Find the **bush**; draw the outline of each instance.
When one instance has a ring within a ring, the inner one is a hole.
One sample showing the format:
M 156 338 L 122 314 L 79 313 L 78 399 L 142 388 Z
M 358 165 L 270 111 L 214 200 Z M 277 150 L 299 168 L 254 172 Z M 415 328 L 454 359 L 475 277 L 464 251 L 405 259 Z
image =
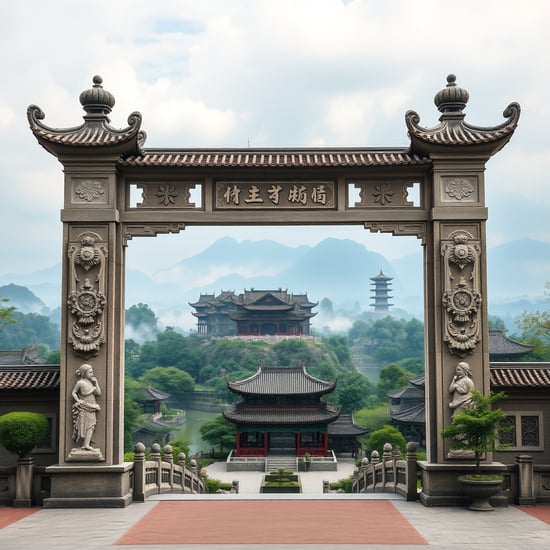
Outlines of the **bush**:
M 217 479 L 209 478 L 205 479 L 206 491 L 208 493 L 217 493 L 220 489 L 225 491 L 229 491 L 232 487 L 232 483 L 228 482 L 223 482 Z
M 22 457 L 30 453 L 34 448 L 48 437 L 49 433 L 49 423 L 46 417 L 42 414 L 31 412 L 12 412 L 0 416 L 0 443 L 10 452 Z
M 382 458 L 384 443 L 391 443 L 393 450 L 399 449 L 403 453 L 406 448 L 406 441 L 404 437 L 394 426 L 387 425 L 382 428 L 372 433 L 369 438 L 367 444 L 368 450 L 372 452 L 376 450 Z
M 339 480 L 335 482 L 330 483 L 330 489 L 340 491 L 346 493 L 352 493 L 353 478 L 349 477 L 345 478 Z

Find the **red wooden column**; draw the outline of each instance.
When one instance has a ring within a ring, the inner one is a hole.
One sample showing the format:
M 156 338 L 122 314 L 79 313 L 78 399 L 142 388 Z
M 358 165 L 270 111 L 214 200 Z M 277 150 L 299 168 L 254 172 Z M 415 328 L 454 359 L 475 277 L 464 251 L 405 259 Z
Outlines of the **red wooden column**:
M 237 456 L 240 456 L 240 438 L 241 434 L 238 430 L 236 433 L 236 452 Z

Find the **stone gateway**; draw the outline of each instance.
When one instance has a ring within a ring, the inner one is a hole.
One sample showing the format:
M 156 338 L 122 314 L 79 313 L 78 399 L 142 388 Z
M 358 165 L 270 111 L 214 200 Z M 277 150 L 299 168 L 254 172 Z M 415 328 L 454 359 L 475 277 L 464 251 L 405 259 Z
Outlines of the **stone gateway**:
M 492 127 L 477 127 L 464 120 L 469 93 L 457 85 L 455 75 L 448 75 L 446 86 L 433 98 L 440 113 L 440 123 L 432 128 L 421 127 L 419 114 L 409 110 L 404 117 L 411 143 L 397 148 L 147 149 L 140 112 L 130 114 L 127 128 L 113 129 L 108 118 L 116 99 L 104 87 L 100 76 L 93 77 L 93 86 L 79 96 L 85 112 L 83 124 L 65 130 L 44 125 L 44 112 L 37 105 L 28 107 L 28 122 L 39 144 L 60 161 L 64 171 L 63 240 L 63 291 L 59 465 L 51 466 L 52 491 L 44 506 L 124 506 L 131 500 L 130 465 L 123 462 L 124 297 L 125 250 L 133 238 L 180 232 L 188 226 L 274 225 L 361 225 L 368 231 L 417 236 L 423 248 L 425 292 L 427 460 L 423 467 L 424 504 L 451 503 L 457 490 L 452 481 L 459 466 L 438 434 L 451 420 L 449 384 L 459 360 L 466 357 L 473 374 L 472 384 L 481 392 L 489 391 L 488 326 L 487 312 L 485 162 L 509 142 L 519 121 L 520 106 L 513 102 L 504 110 L 504 122 Z M 74 374 L 82 363 L 90 364 L 101 392 L 100 410 L 95 411 L 94 446 L 100 453 L 83 450 L 81 457 L 73 451 L 73 400 Z M 414 186 L 419 192 L 419 204 L 409 199 L 409 190 Z M 358 193 L 359 201 L 350 199 Z

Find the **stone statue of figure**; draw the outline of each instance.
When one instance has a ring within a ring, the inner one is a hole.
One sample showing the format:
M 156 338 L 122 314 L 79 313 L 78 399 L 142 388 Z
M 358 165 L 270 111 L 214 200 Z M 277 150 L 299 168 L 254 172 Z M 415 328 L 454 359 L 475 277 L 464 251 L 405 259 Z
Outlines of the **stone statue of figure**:
M 452 394 L 453 398 L 449 405 L 452 410 L 452 419 L 459 412 L 467 408 L 470 404 L 472 399 L 471 392 L 475 389 L 470 366 L 465 362 L 459 362 L 449 388 L 449 392 Z
M 72 391 L 72 395 L 74 402 L 72 407 L 73 423 L 73 440 L 77 442 L 82 441 L 81 450 L 94 451 L 92 444 L 92 437 L 95 430 L 97 421 L 96 416 L 100 408 L 96 401 L 96 396 L 101 395 L 101 390 L 98 382 L 94 375 L 92 366 L 89 364 L 82 364 L 75 373 L 78 379 Z

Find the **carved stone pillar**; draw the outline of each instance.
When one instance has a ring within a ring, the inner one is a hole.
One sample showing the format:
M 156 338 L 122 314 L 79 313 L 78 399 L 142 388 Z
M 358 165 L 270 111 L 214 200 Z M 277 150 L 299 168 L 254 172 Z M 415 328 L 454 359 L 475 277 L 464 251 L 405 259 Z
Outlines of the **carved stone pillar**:
M 409 111 L 406 116 L 412 150 L 418 153 L 429 154 L 432 160 L 431 203 L 431 220 L 425 251 L 426 395 L 426 418 L 428 461 L 420 466 L 423 470 L 422 502 L 429 505 L 461 503 L 462 499 L 456 480 L 457 473 L 472 466 L 467 456 L 450 452 L 450 442 L 441 438 L 440 431 L 450 423 L 453 411 L 465 404 L 472 389 L 489 393 L 489 375 L 486 250 L 485 162 L 506 144 L 515 129 L 519 116 L 519 105 L 511 104 L 503 114 L 509 119 L 499 126 L 484 128 L 468 125 L 463 111 L 469 98 L 468 92 L 456 85 L 454 75 L 449 75 L 447 87 L 436 94 L 434 101 L 441 113 L 440 124 L 432 129 L 420 127 L 417 113 Z M 486 456 L 487 464 L 493 457 Z
M 62 312 L 60 391 L 59 464 L 48 469 L 52 476 L 52 495 L 43 503 L 47 507 L 88 506 L 124 506 L 130 501 L 129 466 L 123 464 L 124 312 L 124 260 L 123 231 L 120 223 L 117 187 L 117 163 L 121 154 L 138 151 L 140 115 L 130 115 L 128 128 L 119 131 L 110 126 L 108 115 L 114 103 L 114 97 L 101 87 L 101 78 L 95 76 L 93 88 L 82 93 L 80 100 L 86 112 L 82 126 L 65 130 L 48 128 L 40 122 L 45 116 L 38 107 L 29 107 L 28 116 L 32 131 L 43 146 L 58 158 L 64 167 L 65 177 L 64 207 L 60 215 L 63 223 Z

